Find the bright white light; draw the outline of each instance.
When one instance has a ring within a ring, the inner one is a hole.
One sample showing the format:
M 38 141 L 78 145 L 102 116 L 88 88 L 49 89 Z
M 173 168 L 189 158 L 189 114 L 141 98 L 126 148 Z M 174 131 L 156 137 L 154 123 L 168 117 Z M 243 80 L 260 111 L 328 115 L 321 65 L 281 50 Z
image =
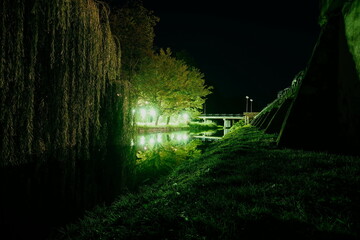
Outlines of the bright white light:
M 140 145 L 145 145 L 145 138 L 146 137 L 142 136 L 140 138 Z
M 185 120 L 189 120 L 189 116 L 186 112 L 185 114 L 184 112 L 183 117 Z
M 183 140 L 187 141 L 189 137 L 188 136 L 187 134 L 184 134 L 182 138 L 183 138 Z
M 155 144 L 155 138 L 151 138 L 150 140 L 150 144 L 153 144 L 151 145 Z
M 177 135 L 176 138 L 179 142 L 180 141 L 182 140 L 182 136 L 181 135 Z
M 157 137 L 157 142 L 160 143 L 162 142 L 162 136 L 159 134 Z
M 249 96 L 246 96 L 246 99 L 249 99 Z

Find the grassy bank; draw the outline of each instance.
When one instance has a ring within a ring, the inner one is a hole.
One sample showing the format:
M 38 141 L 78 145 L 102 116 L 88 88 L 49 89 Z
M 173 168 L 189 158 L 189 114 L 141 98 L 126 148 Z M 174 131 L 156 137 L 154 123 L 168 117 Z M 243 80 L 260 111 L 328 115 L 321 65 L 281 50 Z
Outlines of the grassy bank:
M 137 193 L 130 193 L 121 197 L 110 207 L 100 207 L 89 213 L 76 224 L 65 227 L 60 239 L 358 239 L 360 226 L 360 158 L 302 151 L 298 150 L 276 149 L 274 142 L 275 135 L 266 135 L 251 127 L 236 128 L 222 140 L 213 144 L 199 159 L 187 162 L 176 169 L 170 175 L 159 180 L 156 184 L 145 186 Z
M 214 129 L 223 128 L 223 126 L 219 125 L 215 124 L 217 123 L 212 122 L 206 123 L 208 122 L 190 122 L 189 125 L 190 130 L 193 131 L 204 131 Z
M 139 132 L 157 132 L 161 131 L 163 132 L 178 131 L 182 130 L 197 131 L 204 131 L 214 129 L 222 128 L 222 126 L 220 126 L 214 123 L 205 123 L 195 122 L 191 122 L 187 124 L 165 125 L 137 125 L 136 127 L 136 131 Z
M 139 133 L 151 133 L 156 132 L 154 133 L 161 132 L 168 132 L 190 130 L 189 126 L 184 124 L 185 125 L 170 125 L 152 126 L 143 125 L 141 126 L 137 126 L 135 127 L 135 131 Z

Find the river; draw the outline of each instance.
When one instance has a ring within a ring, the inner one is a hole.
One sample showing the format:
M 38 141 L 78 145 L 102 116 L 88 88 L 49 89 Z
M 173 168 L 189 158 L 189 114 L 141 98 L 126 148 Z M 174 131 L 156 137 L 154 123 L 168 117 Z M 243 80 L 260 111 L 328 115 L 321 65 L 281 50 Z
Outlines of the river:
M 123 152 L 123 158 L 110 157 L 104 160 L 104 155 L 111 156 L 112 152 L 94 152 L 94 157 L 88 161 L 69 161 L 69 157 L 77 149 L 68 149 L 66 156 L 58 156 L 51 161 L 44 162 L 34 161 L 24 166 L 13 166 L 0 168 L 0 229 L 2 230 L 1 239 L 45 239 L 49 233 L 56 232 L 58 227 L 74 221 L 86 211 L 98 204 L 110 204 L 116 196 L 153 182 L 160 177 L 168 174 L 178 165 L 185 161 L 190 161 L 201 156 L 202 151 L 212 142 L 220 139 L 224 134 L 224 130 L 195 133 L 187 131 L 148 133 L 140 133 L 134 136 L 128 146 L 119 147 L 115 146 L 113 151 Z M 42 159 L 42 156 L 37 156 L 33 159 Z
M 127 171 L 133 175 L 127 177 L 127 186 L 131 189 L 137 188 L 139 186 L 150 183 L 162 176 L 169 174 L 173 168 L 185 161 L 193 160 L 199 157 L 204 149 L 212 142 L 220 139 L 228 132 L 228 128 L 223 130 L 214 130 L 203 132 L 177 131 L 174 132 L 140 133 L 132 139 L 131 144 L 133 147 L 133 155 L 135 160 L 131 166 L 129 166 L 129 171 Z

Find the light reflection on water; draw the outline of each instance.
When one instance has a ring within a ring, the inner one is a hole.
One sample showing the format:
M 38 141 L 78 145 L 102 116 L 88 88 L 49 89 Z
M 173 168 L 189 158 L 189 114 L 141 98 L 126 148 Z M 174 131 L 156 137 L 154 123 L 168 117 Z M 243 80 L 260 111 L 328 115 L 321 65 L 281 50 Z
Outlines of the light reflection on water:
M 152 149 L 155 147 L 163 145 L 165 143 L 170 143 L 176 145 L 181 144 L 185 144 L 195 139 L 199 139 L 203 141 L 203 142 L 208 141 L 215 141 L 220 139 L 229 132 L 229 128 L 225 128 L 222 130 L 211 130 L 203 132 L 180 131 L 172 132 L 167 132 L 147 133 L 143 133 L 136 136 L 135 139 L 131 140 L 131 145 L 136 147 L 136 149 L 141 150 L 145 150 Z
M 216 131 L 211 131 L 198 133 L 194 133 L 187 131 L 179 131 L 175 132 L 164 132 L 140 134 L 131 141 L 135 151 L 135 164 L 133 169 L 134 177 L 132 183 L 139 186 L 145 183 L 151 182 L 161 176 L 169 174 L 176 166 L 183 162 L 190 161 L 199 158 L 204 148 L 206 148 L 206 142 L 220 139 L 223 135 L 223 131 L 218 132 Z
M 152 149 L 155 147 L 162 145 L 166 143 L 171 143 L 176 145 L 179 144 L 185 144 L 189 142 L 192 138 L 189 132 L 187 131 L 180 131 L 178 132 L 171 132 L 153 133 L 138 135 L 133 143 L 133 145 L 135 145 L 138 150 L 145 150 Z

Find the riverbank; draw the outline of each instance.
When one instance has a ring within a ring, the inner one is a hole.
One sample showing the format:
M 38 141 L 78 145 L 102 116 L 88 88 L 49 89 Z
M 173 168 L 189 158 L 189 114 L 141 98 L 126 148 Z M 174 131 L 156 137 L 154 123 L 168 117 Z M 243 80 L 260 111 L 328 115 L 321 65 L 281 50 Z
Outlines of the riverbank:
M 145 133 L 162 132 L 181 131 L 185 130 L 194 131 L 203 131 L 222 128 L 224 127 L 218 125 L 214 123 L 213 123 L 192 122 L 191 122 L 187 124 L 167 125 L 157 125 L 159 126 L 153 125 L 140 125 L 136 126 L 136 131 L 139 133 Z
M 317 153 L 297 150 L 277 149 L 274 143 L 276 136 L 264 134 L 252 127 L 236 128 L 220 141 L 211 145 L 199 159 L 182 164 L 168 176 L 149 186 L 144 186 L 136 193 L 130 193 L 122 196 L 109 207 L 100 207 L 90 212 L 76 224 L 69 225 L 62 230 L 59 239 L 265 239 L 360 239 L 360 158 L 323 153 Z

